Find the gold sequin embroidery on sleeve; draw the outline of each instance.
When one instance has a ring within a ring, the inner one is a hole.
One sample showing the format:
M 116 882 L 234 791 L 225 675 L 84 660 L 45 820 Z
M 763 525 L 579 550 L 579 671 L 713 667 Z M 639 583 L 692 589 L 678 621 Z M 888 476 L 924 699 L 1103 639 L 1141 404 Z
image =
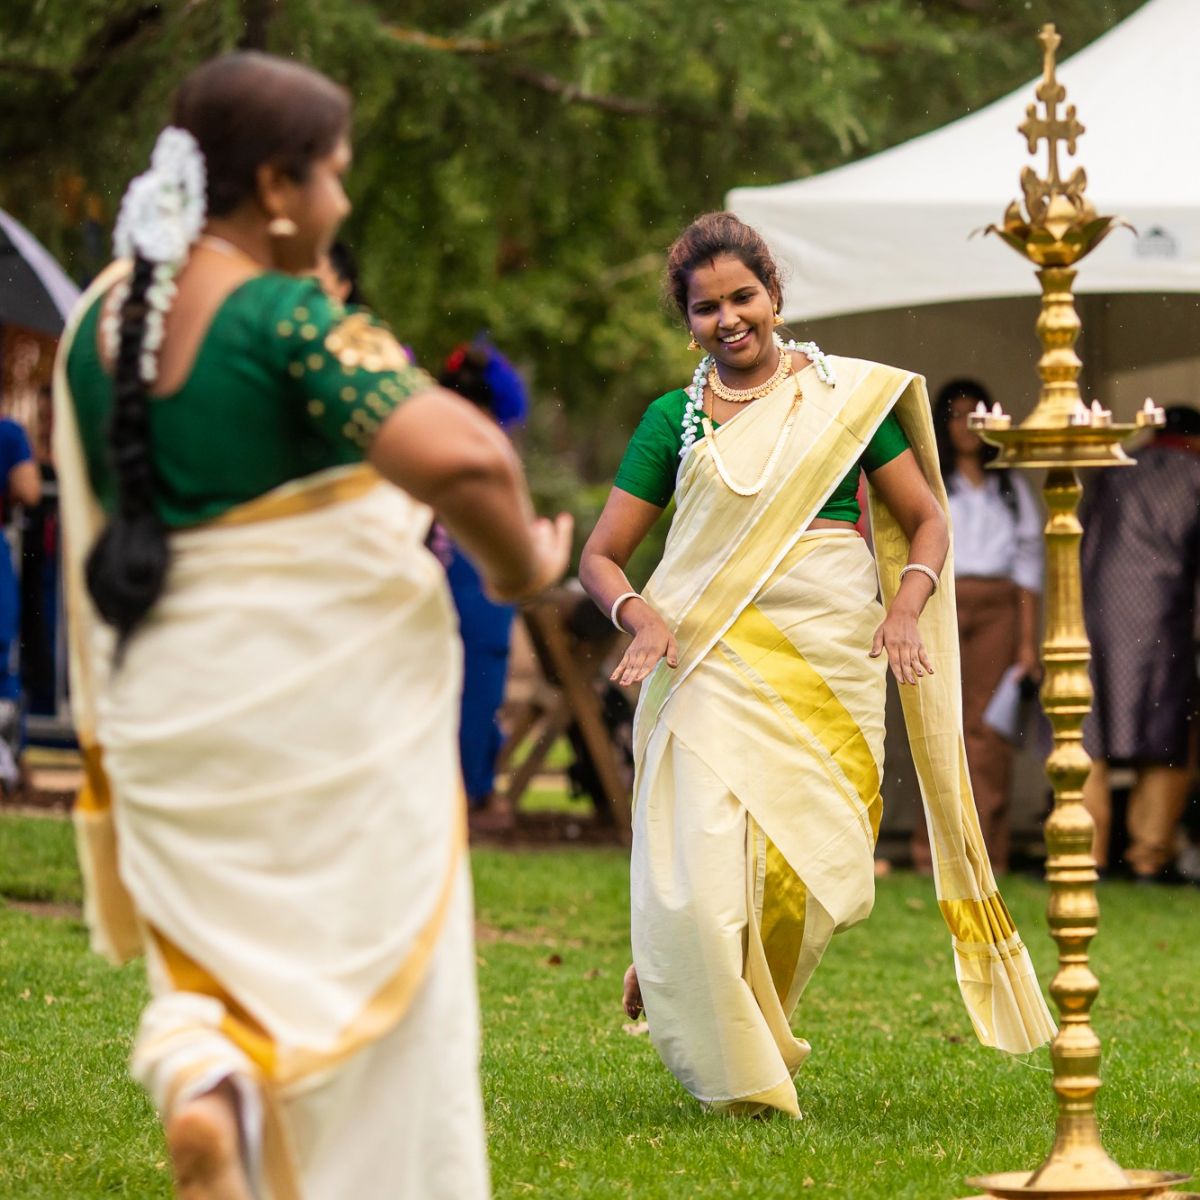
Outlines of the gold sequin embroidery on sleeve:
M 360 368 L 373 373 L 388 371 L 403 371 L 412 367 L 409 357 L 391 333 L 372 323 L 365 313 L 352 313 L 339 322 L 325 338 L 325 348 L 346 368 Z

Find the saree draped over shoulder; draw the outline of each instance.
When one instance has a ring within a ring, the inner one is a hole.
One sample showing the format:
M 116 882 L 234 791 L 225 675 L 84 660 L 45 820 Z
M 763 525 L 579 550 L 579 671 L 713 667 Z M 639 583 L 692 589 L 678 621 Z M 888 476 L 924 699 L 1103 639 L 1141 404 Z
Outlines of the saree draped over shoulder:
M 363 466 L 340 467 L 285 485 L 207 524 L 172 533 L 169 585 L 113 669 L 113 637 L 96 617 L 84 585 L 83 562 L 103 519 L 88 480 L 62 352 L 56 382 L 56 449 L 63 493 L 74 715 L 88 770 L 76 820 L 94 948 L 119 961 L 145 950 L 153 993 L 133 1047 L 133 1070 L 163 1112 L 229 1077 L 238 1089 L 248 1170 L 259 1198 L 316 1200 L 485 1197 L 488 1185 L 477 1070 L 478 1031 L 471 907 L 456 740 L 460 655 L 443 571 L 423 546 L 430 512 Z
M 793 1077 L 811 1048 L 790 1029 L 791 1014 L 834 933 L 867 917 L 874 900 L 873 852 L 881 815 L 886 660 L 868 658 L 872 637 L 898 587 L 909 544 L 883 503 L 870 504 L 876 560 L 854 530 L 804 530 L 893 409 L 940 504 L 946 508 L 924 380 L 910 373 L 862 360 L 831 357 L 837 383 L 824 385 L 810 366 L 798 375 L 805 397 L 776 467 L 758 496 L 737 496 L 722 479 L 718 465 L 739 486 L 756 480 L 782 433 L 794 390 L 791 380 L 697 443 L 681 466 L 674 519 L 661 562 L 643 594 L 674 631 L 680 655 L 674 671 L 661 663 L 644 685 L 636 719 L 631 916 L 633 951 L 652 1041 L 671 1070 L 696 1098 L 718 1111 L 753 1112 L 769 1107 L 799 1115 Z M 936 674 L 900 691 L 932 843 L 938 900 L 950 931 L 960 991 L 979 1041 L 1013 1053 L 1027 1052 L 1049 1039 L 1055 1030 L 1028 956 L 996 887 L 974 809 L 963 744 L 952 560 L 919 623 Z

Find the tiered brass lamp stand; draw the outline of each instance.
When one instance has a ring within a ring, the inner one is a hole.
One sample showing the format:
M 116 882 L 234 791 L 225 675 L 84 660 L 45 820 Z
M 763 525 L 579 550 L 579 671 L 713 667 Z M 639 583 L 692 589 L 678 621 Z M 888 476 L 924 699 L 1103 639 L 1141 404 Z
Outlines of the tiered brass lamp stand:
M 1060 142 L 1073 154 L 1082 129 L 1072 104 L 1059 113 L 1067 93 L 1056 77 L 1056 52 L 1061 40 L 1051 24 L 1039 34 L 1044 48 L 1044 73 L 1035 97 L 1020 128 L 1032 155 L 1042 140 L 1048 143 L 1049 171 L 1044 180 L 1028 165 L 1020 176 L 1026 211 L 1014 200 L 1001 226 L 990 229 L 1035 265 L 1043 294 L 1036 331 L 1044 349 L 1037 368 L 1042 382 L 1037 407 L 1016 427 L 997 405 L 989 412 L 983 405 L 970 419 L 971 428 L 1002 450 L 994 466 L 1046 469 L 1044 495 L 1049 515 L 1046 527 L 1046 629 L 1042 697 L 1055 737 L 1046 770 L 1054 790 L 1054 808 L 1045 825 L 1046 876 L 1050 889 L 1048 924 L 1059 951 L 1059 965 L 1049 989 L 1059 1011 L 1060 1029 L 1050 1048 L 1058 1109 L 1056 1137 L 1048 1159 L 1035 1170 L 986 1175 L 966 1181 L 996 1200 L 1107 1200 L 1113 1198 L 1184 1197 L 1168 1189 L 1191 1176 L 1122 1168 L 1104 1151 L 1095 1114 L 1101 1047 L 1089 1015 L 1100 986 L 1088 963 L 1088 947 L 1098 927 L 1097 874 L 1091 850 L 1094 824 L 1081 800 L 1090 761 L 1082 746 L 1082 727 L 1093 699 L 1088 670 L 1090 651 L 1083 620 L 1078 505 L 1081 494 L 1077 468 L 1133 466 L 1120 445 L 1139 431 L 1163 425 L 1163 412 L 1148 400 L 1134 424 L 1116 424 L 1099 403 L 1084 405 L 1078 384 L 1081 363 L 1074 349 L 1081 327 L 1072 292 L 1077 264 L 1121 221 L 1098 215 L 1085 196 L 1086 174 L 1080 166 L 1064 181 L 1057 162 Z

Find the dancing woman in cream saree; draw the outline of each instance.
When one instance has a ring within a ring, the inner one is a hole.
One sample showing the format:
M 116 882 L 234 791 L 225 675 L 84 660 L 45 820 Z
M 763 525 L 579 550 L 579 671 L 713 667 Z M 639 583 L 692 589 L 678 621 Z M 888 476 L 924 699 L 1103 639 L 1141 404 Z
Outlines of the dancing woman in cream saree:
M 422 548 L 429 512 L 365 467 L 334 467 L 228 509 L 220 518 L 172 533 L 169 585 L 113 672 L 112 632 L 97 620 L 84 583 L 83 558 L 104 520 L 86 463 L 67 366 L 86 389 L 88 353 L 71 328 L 60 355 L 55 434 L 65 525 L 74 714 L 89 773 L 76 815 L 95 948 L 119 961 L 145 950 L 153 995 L 134 1044 L 133 1069 L 165 1116 L 226 1078 L 238 1088 L 247 1176 L 274 1200 L 302 1197 L 484 1196 L 487 1189 L 476 1067 L 478 1047 L 471 922 L 455 738 L 459 662 L 453 620 L 438 564 Z M 432 1120 L 455 1150 L 441 1161 L 452 1188 L 431 1184 L 419 1134 Z M 374 1154 L 384 1130 L 407 1148 L 408 1184 Z M 78 310 L 93 335 L 94 292 Z M 252 284 L 260 302 L 270 283 Z
M 631 932 L 636 977 L 652 1040 L 667 1066 L 694 1096 L 711 1109 L 750 1114 L 768 1108 L 799 1115 L 793 1077 L 810 1050 L 791 1030 L 792 1015 L 833 934 L 867 917 L 874 901 L 873 851 L 882 809 L 885 662 L 869 654 L 909 557 L 908 539 L 889 509 L 873 497 L 870 511 L 876 559 L 853 528 L 811 528 L 887 422 L 897 423 L 943 511 L 945 506 L 924 382 L 918 375 L 861 360 L 825 357 L 807 347 L 815 362 L 784 378 L 719 427 L 704 421 L 704 436 L 685 448 L 674 492 L 676 510 L 661 562 L 640 597 L 671 633 L 665 654 L 644 683 L 636 720 Z M 974 1029 L 983 1044 L 1021 1054 L 1048 1040 L 1054 1030 L 1028 956 L 996 889 L 972 801 L 962 741 L 952 568 L 945 567 L 919 621 L 926 668 L 900 690 L 934 850 L 937 896 L 950 931 L 960 989 Z M 592 594 L 616 587 L 592 563 Z M 716 274 L 714 287 L 736 296 L 737 271 L 728 285 Z M 735 339 L 741 318 L 727 319 Z
M 494 595 L 515 600 L 554 580 L 565 565 L 571 530 L 534 520 L 519 468 L 504 436 L 464 401 L 437 388 L 370 314 L 332 302 L 313 279 L 275 269 L 275 237 L 293 258 L 322 244 L 342 215 L 348 98 L 315 71 L 261 55 L 235 55 L 201 66 L 183 85 L 177 121 L 157 146 L 148 185 L 173 203 L 125 208 L 151 222 L 131 235 L 136 254 L 104 271 L 73 313 L 56 362 L 55 447 L 62 492 L 74 717 L 88 772 L 75 815 L 94 947 L 119 962 L 145 950 L 152 996 L 135 1039 L 131 1065 L 163 1116 L 181 1195 L 192 1200 L 480 1200 L 489 1192 L 480 1092 L 472 917 L 457 739 L 462 654 L 443 570 L 424 545 L 434 510 L 476 559 Z M 269 166 L 247 173 L 255 154 L 308 164 L 280 186 L 292 209 L 284 224 L 267 231 Z M 193 191 L 203 180 L 227 208 L 181 238 L 173 217 L 204 200 Z M 178 299 L 163 337 L 162 312 L 178 275 Z M 166 247 L 183 257 L 165 264 L 150 257 Z

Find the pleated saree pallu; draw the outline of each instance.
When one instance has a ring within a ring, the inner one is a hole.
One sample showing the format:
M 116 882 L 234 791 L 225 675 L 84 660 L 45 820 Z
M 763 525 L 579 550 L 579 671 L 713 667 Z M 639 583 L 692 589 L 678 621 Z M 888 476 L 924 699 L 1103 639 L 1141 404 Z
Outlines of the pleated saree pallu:
M 634 835 L 631 870 L 631 937 L 652 1042 L 671 1071 L 696 1098 L 714 1110 L 747 1113 L 773 1108 L 799 1115 L 793 1077 L 811 1048 L 790 1029 L 791 1014 L 834 933 L 867 917 L 874 900 L 873 853 L 881 815 L 886 660 L 868 658 L 872 635 L 897 589 L 909 545 L 883 503 L 870 504 L 876 560 L 853 530 L 804 531 L 893 407 L 939 503 L 946 509 L 924 381 L 919 376 L 861 360 L 832 358 L 837 384 L 825 385 L 809 367 L 800 374 L 805 398 L 773 473 L 757 497 L 739 497 L 722 480 L 713 457 L 714 439 L 728 478 L 743 485 L 757 478 L 784 428 L 794 389 L 790 380 L 696 444 L 681 467 L 675 516 L 661 563 L 643 593 L 676 634 L 680 658 L 674 671 L 661 663 L 644 685 L 635 725 Z M 900 690 L 932 842 L 937 897 L 950 931 L 960 991 L 980 1042 L 1013 1053 L 1025 1053 L 1053 1037 L 1054 1027 L 1027 954 L 997 889 L 977 820 L 964 761 L 952 558 L 919 623 L 935 674 Z
M 96 619 L 83 582 L 83 558 L 103 519 L 88 484 L 62 353 L 56 391 L 56 454 L 62 480 L 75 720 L 89 772 L 75 815 L 94 947 L 119 961 L 145 949 L 152 995 L 135 1040 L 132 1069 L 163 1113 L 227 1077 L 238 1087 L 248 1171 L 261 1200 L 483 1198 L 489 1192 L 478 1079 L 478 1025 L 471 912 L 456 734 L 461 659 L 442 569 L 423 546 L 430 512 L 364 467 L 339 468 L 284 486 L 210 524 L 172 533 L 168 587 L 112 671 L 113 638 Z

